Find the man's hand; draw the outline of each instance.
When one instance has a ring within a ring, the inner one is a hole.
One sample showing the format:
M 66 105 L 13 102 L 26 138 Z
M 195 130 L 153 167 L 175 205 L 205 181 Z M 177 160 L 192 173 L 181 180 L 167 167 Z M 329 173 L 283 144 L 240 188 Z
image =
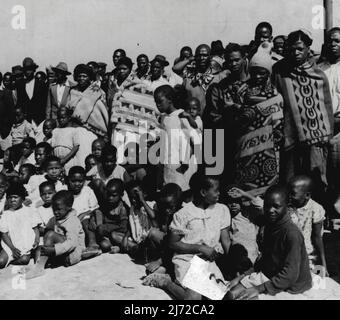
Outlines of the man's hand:
M 257 287 L 250 287 L 252 288 L 246 289 L 235 299 L 238 300 L 250 300 L 258 297 L 260 293 Z
M 188 113 L 189 112 L 184 111 L 180 114 L 179 113 L 179 118 L 187 118 L 192 116 Z
M 203 257 L 208 260 L 210 261 L 214 261 L 218 257 L 218 253 L 216 252 L 214 248 L 204 245 L 202 245 L 199 250 Z
M 13 257 L 15 260 L 20 258 L 21 256 L 21 251 L 18 249 L 14 247 L 15 248 L 11 249 L 13 256 Z
M 234 199 L 238 199 L 245 196 L 245 192 L 242 190 L 236 187 L 234 187 L 228 191 L 228 195 L 232 198 Z

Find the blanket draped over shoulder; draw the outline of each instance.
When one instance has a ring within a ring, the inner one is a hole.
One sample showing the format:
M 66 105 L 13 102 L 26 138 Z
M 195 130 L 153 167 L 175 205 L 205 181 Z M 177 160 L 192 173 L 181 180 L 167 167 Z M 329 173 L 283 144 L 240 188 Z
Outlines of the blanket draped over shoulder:
M 84 127 L 91 131 L 97 135 L 106 139 L 108 138 L 109 114 L 108 109 L 103 99 L 103 92 L 94 84 L 92 84 L 83 92 L 73 89 L 70 93 L 70 99 L 68 105 L 73 111 L 73 117 L 81 121 Z
M 274 66 L 275 81 L 278 88 L 284 98 L 285 108 L 285 149 L 290 148 L 297 144 L 313 145 L 327 142 L 332 138 L 334 121 L 331 97 L 329 93 L 329 84 L 326 76 L 323 71 L 315 66 L 312 62 L 308 62 L 299 67 L 295 68 L 289 67 L 289 64 L 283 59 Z
M 237 152 L 235 157 L 236 167 L 236 183 L 254 195 L 260 195 L 264 193 L 268 187 L 277 183 L 279 178 L 280 148 L 283 142 L 283 100 L 281 95 L 269 84 L 265 91 L 259 91 L 255 88 L 245 88 L 241 97 L 242 107 L 236 120 L 238 124 Z

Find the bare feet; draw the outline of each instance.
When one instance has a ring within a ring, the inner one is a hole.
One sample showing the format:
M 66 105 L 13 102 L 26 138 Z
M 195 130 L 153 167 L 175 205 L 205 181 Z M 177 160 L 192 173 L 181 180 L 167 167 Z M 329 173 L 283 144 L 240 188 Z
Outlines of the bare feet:
M 170 276 L 167 274 L 165 274 L 153 273 L 144 278 L 142 284 L 146 286 L 149 286 L 163 289 L 172 281 Z
M 98 248 L 88 247 L 82 253 L 82 260 L 84 260 L 88 259 L 101 255 L 102 251 Z
M 120 252 L 120 247 L 116 246 L 112 246 L 109 252 L 111 254 L 115 254 Z
M 28 280 L 42 276 L 45 272 L 45 265 L 48 259 L 48 257 L 46 256 L 40 256 L 38 261 L 37 262 L 37 263 L 32 266 L 27 266 L 22 268 L 19 272 L 20 273 L 25 275 L 25 279 Z

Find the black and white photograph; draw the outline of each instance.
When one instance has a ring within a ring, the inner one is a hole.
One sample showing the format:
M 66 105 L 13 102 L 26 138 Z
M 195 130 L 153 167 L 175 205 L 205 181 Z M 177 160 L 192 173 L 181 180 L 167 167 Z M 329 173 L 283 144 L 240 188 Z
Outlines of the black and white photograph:
M 215 314 L 214 300 L 340 300 L 340 0 L 2 0 L 0 15 L 0 300 L 125 300 L 119 314 L 134 318 L 191 315 L 209 318 Z M 202 301 L 197 305 L 175 303 L 184 300 Z M 167 301 L 168 308 L 160 308 L 159 301 Z

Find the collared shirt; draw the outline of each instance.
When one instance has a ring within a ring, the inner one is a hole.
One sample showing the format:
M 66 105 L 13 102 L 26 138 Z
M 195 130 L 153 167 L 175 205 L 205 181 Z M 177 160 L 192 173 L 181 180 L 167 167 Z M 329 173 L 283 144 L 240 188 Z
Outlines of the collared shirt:
M 35 83 L 35 79 L 30 80 L 32 81 L 26 83 L 26 92 L 30 100 L 32 99 L 34 90 Z
M 65 253 L 70 253 L 78 247 L 85 249 L 85 234 L 81 223 L 74 210 L 73 210 L 62 220 L 58 220 L 54 217 L 50 219 L 48 223 L 46 228 L 49 230 L 53 230 L 57 233 L 65 237 L 66 239 L 64 242 L 55 244 L 55 252 L 57 257 Z
M 59 106 L 61 104 L 64 93 L 66 86 L 70 86 L 68 80 L 65 81 L 65 82 L 61 84 L 57 84 L 57 100 Z

